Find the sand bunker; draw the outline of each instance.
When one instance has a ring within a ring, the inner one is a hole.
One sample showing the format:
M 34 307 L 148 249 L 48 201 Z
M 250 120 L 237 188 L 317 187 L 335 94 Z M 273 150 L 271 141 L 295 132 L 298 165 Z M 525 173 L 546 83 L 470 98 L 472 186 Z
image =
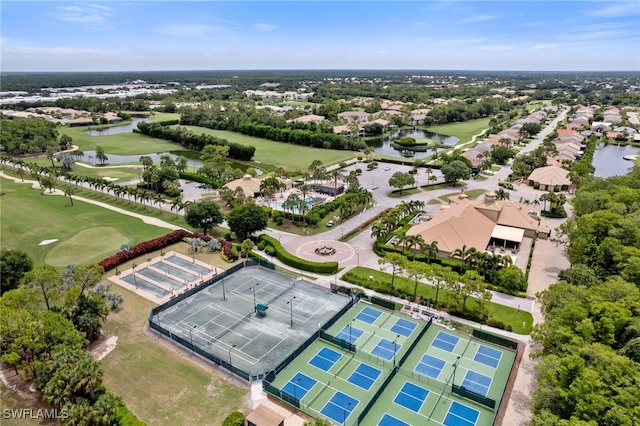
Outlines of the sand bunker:
M 101 179 L 103 179 L 109 181 L 116 181 L 120 179 L 118 178 L 109 177 L 105 177 Z
M 47 245 L 58 241 L 58 239 L 50 239 L 48 240 L 44 240 L 39 243 L 39 245 Z

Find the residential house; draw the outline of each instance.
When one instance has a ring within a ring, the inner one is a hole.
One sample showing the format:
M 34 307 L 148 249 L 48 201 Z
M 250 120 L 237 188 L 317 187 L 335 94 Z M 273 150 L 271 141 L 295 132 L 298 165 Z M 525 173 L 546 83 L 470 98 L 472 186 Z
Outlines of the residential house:
M 541 191 L 553 191 L 555 187 L 559 187 L 561 191 L 568 191 L 571 184 L 571 182 L 568 177 L 569 171 L 560 167 L 554 166 L 547 166 L 543 167 L 537 168 L 527 177 L 528 184 L 532 186 L 538 184 Z

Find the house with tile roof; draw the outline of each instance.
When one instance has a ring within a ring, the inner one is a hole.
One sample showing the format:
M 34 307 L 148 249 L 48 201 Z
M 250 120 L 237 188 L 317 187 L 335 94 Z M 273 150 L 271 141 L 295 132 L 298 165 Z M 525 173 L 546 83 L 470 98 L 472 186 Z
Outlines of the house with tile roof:
M 571 182 L 568 177 L 569 171 L 560 167 L 554 166 L 547 166 L 543 167 L 537 168 L 528 176 L 527 180 L 529 185 L 533 186 L 538 183 L 539 189 L 543 191 L 553 191 L 555 187 L 559 187 L 563 191 L 568 191 L 571 184 Z

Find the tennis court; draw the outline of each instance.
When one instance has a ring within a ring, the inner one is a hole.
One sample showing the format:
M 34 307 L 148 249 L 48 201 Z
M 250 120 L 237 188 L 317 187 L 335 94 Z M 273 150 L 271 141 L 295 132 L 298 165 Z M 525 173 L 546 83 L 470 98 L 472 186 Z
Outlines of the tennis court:
M 210 279 L 218 273 L 217 269 L 201 261 L 189 258 L 176 252 L 168 252 L 138 265 L 134 263 L 131 269 L 122 271 L 108 279 L 157 303 L 165 303 L 172 297 L 183 292 L 192 287 Z
M 299 398 L 302 399 L 315 385 L 317 381 L 299 372 L 281 389 L 291 396 L 297 399 Z
M 318 324 L 323 324 L 351 303 L 349 297 L 309 283 L 297 277 L 259 266 L 240 266 L 239 270 L 229 274 L 221 274 L 213 283 L 178 301 L 172 301 L 156 311 L 150 320 L 167 331 L 166 335 L 210 359 L 217 358 L 219 364 L 225 367 L 242 370 L 251 376 L 250 380 L 258 380 L 272 370 L 318 330 Z M 336 361 L 335 356 L 341 354 L 325 351 L 314 360 L 318 368 L 331 368 L 329 364 Z
M 328 335 L 355 343 L 356 351 L 350 352 L 342 346 L 321 338 L 304 351 L 269 384 L 290 394 L 289 389 L 301 372 L 316 382 L 309 391 L 297 396 L 300 410 L 312 416 L 325 418 L 337 424 L 397 426 L 408 425 L 483 426 L 493 425 L 497 411 L 477 401 L 460 395 L 484 397 L 499 401 L 503 393 L 516 352 L 434 324 L 428 328 L 425 323 L 375 305 L 359 302 L 349 310 L 326 331 Z M 374 394 L 378 396 L 372 406 L 368 406 Z M 498 360 L 497 366 L 488 365 L 492 360 Z M 453 383 L 458 390 L 454 393 Z
M 496 368 L 498 365 L 502 356 L 502 351 L 497 350 L 480 344 L 474 357 L 474 360 L 483 364 Z
M 458 402 L 452 401 L 444 421 L 443 424 L 447 426 L 474 426 L 480 414 L 479 411 Z
M 428 354 L 425 354 L 416 366 L 414 370 L 419 373 L 430 377 L 436 379 L 439 377 L 446 363 L 445 361 L 439 358 L 432 356 Z

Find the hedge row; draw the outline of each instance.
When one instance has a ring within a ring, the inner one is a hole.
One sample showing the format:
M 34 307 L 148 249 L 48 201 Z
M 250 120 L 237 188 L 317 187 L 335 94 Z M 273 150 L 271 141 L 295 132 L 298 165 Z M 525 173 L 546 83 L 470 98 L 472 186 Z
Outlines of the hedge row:
M 204 183 L 209 185 L 213 185 L 213 180 L 202 175 L 196 173 L 190 172 L 180 172 L 179 175 L 180 178 L 183 179 L 196 182 Z
M 261 234 L 258 239 L 274 249 L 274 253 L 278 259 L 287 265 L 302 270 L 316 273 L 327 274 L 332 274 L 337 272 L 338 268 L 338 262 L 313 262 L 298 257 L 286 251 L 279 242 L 278 240 L 265 234 Z
M 129 250 L 119 252 L 114 255 L 100 261 L 99 265 L 103 267 L 106 272 L 128 261 L 140 256 L 159 250 L 176 243 L 187 237 L 192 237 L 194 234 L 182 229 L 178 229 L 164 236 L 139 243 Z

